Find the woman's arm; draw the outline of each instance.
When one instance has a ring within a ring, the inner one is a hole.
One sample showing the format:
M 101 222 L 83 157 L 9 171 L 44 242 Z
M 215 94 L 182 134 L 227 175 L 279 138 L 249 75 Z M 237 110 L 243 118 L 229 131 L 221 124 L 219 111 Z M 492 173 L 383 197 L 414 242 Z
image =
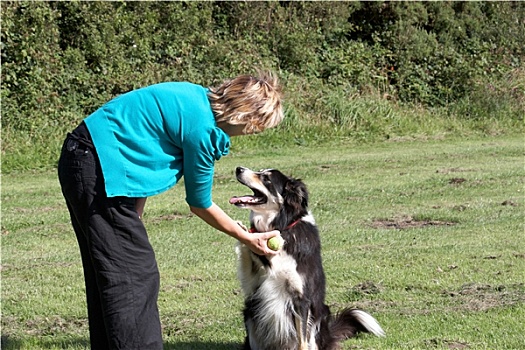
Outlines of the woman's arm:
M 198 208 L 190 206 L 191 211 L 211 226 L 229 235 L 249 247 L 250 250 L 259 255 L 274 255 L 278 253 L 270 249 L 267 246 L 267 240 L 279 234 L 279 231 L 274 231 L 258 233 L 250 233 L 246 231 L 235 221 L 228 216 L 220 207 L 213 203 L 211 207 L 207 208 Z

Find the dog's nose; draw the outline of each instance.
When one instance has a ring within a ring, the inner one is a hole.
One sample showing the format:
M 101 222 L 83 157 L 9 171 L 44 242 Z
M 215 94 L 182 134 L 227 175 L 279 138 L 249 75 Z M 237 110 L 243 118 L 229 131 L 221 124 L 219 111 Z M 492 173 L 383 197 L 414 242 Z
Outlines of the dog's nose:
M 243 167 L 237 167 L 236 170 L 236 175 L 238 175 L 244 172 L 247 168 Z

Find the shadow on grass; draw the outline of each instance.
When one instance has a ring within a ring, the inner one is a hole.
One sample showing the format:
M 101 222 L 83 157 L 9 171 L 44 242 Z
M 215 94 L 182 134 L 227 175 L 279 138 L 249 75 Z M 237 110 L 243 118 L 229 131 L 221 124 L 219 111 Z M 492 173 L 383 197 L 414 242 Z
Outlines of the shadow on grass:
M 87 338 L 57 339 L 52 339 L 52 337 L 47 338 L 41 338 L 37 340 L 24 340 L 9 336 L 1 336 L 1 349 L 4 350 L 35 349 L 90 349 L 89 341 Z
M 2 335 L 1 338 L 0 345 L 0 349 L 5 349 L 3 350 L 10 349 L 19 349 L 20 347 L 20 343 L 18 340 L 11 337 Z
M 164 350 L 225 350 L 240 350 L 244 347 L 239 343 L 224 343 L 204 342 L 194 341 L 192 342 L 169 342 L 164 344 Z
M 164 350 L 229 350 L 242 349 L 242 344 L 236 343 L 224 343 L 204 342 L 195 341 L 191 342 L 164 342 Z M 83 338 L 78 338 L 76 339 L 61 340 L 55 339 L 39 339 L 38 342 L 39 349 L 90 349 L 89 339 Z M 2 336 L 0 346 L 1 350 L 11 350 L 28 349 L 36 344 L 28 344 L 29 342 L 8 336 Z

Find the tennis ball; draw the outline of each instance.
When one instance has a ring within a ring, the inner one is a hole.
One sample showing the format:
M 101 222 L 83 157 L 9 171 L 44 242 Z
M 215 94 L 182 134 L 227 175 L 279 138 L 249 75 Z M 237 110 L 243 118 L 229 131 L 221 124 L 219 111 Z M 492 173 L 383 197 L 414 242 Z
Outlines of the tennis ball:
M 284 239 L 280 236 L 276 236 L 271 238 L 267 241 L 267 247 L 274 251 L 278 251 L 278 250 L 282 249 L 282 248 L 284 244 Z

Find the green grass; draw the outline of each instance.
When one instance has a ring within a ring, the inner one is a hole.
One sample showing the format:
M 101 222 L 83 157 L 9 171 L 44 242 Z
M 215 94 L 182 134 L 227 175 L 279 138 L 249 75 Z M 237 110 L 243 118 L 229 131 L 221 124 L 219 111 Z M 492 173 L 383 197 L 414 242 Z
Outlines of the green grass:
M 359 145 L 350 143 L 318 147 L 294 146 L 261 151 L 239 149 L 217 163 L 214 190 L 214 200 L 234 218 L 246 221 L 248 212 L 228 206 L 228 197 L 245 193 L 246 189 L 234 180 L 233 171 L 238 164 L 257 169 L 273 167 L 305 180 L 311 194 L 310 206 L 322 234 L 324 267 L 327 275 L 327 302 L 335 310 L 349 306 L 361 307 L 375 315 L 387 333 L 386 339 L 363 335 L 344 343 L 344 349 L 519 349 L 524 347 L 523 321 L 525 317 L 524 162 L 523 136 L 501 136 L 486 138 L 393 142 Z M 85 349 L 89 347 L 80 256 L 54 172 L 4 174 L 2 184 L 2 349 Z M 236 276 L 234 241 L 226 235 L 215 231 L 190 214 L 184 200 L 184 188 L 180 184 L 171 190 L 148 201 L 144 220 L 157 255 L 161 276 L 160 310 L 166 349 L 230 349 L 239 347 L 245 337 L 242 322 L 242 296 Z

